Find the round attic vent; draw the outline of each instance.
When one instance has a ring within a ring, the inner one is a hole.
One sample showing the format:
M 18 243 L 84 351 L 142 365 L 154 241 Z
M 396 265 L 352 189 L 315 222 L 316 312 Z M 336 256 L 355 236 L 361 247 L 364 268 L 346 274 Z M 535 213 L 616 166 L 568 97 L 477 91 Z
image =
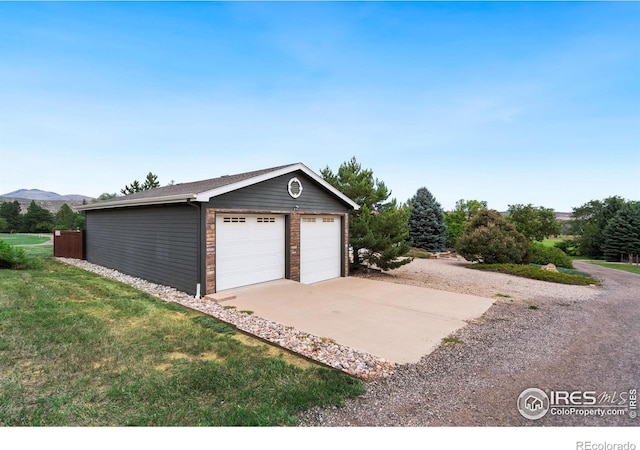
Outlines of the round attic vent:
M 291 197 L 295 199 L 299 197 L 302 193 L 303 189 L 303 187 L 300 181 L 295 177 L 294 177 L 289 180 L 288 185 L 288 192 Z

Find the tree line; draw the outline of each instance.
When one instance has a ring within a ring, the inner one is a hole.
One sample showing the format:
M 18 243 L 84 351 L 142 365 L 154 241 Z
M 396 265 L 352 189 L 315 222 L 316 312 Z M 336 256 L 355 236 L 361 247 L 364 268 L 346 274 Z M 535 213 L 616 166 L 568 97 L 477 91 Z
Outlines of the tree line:
M 341 165 L 335 173 L 328 167 L 321 171 L 322 178 L 360 205 L 360 209 L 352 212 L 349 221 L 349 238 L 353 253 L 353 266 L 375 266 L 383 270 L 397 268 L 411 261 L 410 251 L 412 247 L 432 252 L 455 249 L 467 260 L 489 263 L 531 263 L 546 264 L 550 262 L 568 268 L 572 266 L 567 254 L 624 261 L 632 261 L 640 255 L 640 202 L 613 197 L 600 201 L 595 199 L 573 210 L 573 218 L 568 228 L 573 237 L 569 240 L 558 242 L 555 247 L 546 247 L 539 241 L 560 235 L 562 229 L 553 209 L 540 206 L 517 204 L 509 205 L 506 215 L 489 209 L 486 201 L 461 199 L 457 202 L 453 211 L 445 211 L 426 187 L 419 188 L 414 196 L 404 204 L 390 198 L 391 192 L 383 181 L 377 180 L 370 169 L 363 169 L 354 157 Z
M 29 204 L 27 211 L 23 214 L 18 200 L 13 202 L 5 202 L 0 204 L 0 232 L 9 233 L 50 233 L 54 228 L 64 230 L 84 229 L 85 219 L 83 215 L 73 211 L 65 202 L 55 214 L 40 206 L 34 200 Z
M 600 200 L 592 200 L 579 207 L 574 207 L 568 230 L 572 238 L 556 243 L 556 248 L 545 248 L 539 242 L 562 232 L 553 209 L 520 204 L 509 205 L 506 215 L 488 208 L 488 202 L 481 200 L 459 200 L 452 211 L 445 211 L 426 187 L 419 188 L 414 196 L 405 203 L 397 202 L 384 182 L 373 177 L 373 170 L 363 168 L 354 157 L 342 164 L 335 173 L 328 166 L 320 171 L 324 179 L 358 204 L 360 208 L 352 212 L 349 219 L 349 239 L 354 267 L 375 266 L 383 270 L 394 269 L 410 262 L 412 247 L 432 252 L 454 249 L 470 261 L 523 263 L 553 260 L 569 266 L 567 254 L 607 260 L 637 262 L 640 252 L 640 202 L 628 200 L 615 196 Z M 54 229 L 84 229 L 84 215 L 75 212 L 65 203 L 55 215 L 32 201 L 24 215 L 18 202 L 0 204 L 0 232 L 48 233 Z M 124 195 L 159 187 L 158 177 L 150 171 L 142 183 L 135 180 L 120 191 Z M 97 201 L 112 198 L 117 195 L 105 193 Z

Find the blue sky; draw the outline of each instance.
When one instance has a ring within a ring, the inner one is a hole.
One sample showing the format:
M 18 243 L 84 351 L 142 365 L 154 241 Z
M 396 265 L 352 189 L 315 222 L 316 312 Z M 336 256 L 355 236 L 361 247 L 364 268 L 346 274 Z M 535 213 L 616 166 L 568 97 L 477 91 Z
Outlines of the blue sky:
M 640 3 L 473 3 L 354 3 L 180 3 L 84 3 L 0 3 L 0 194 L 22 188 L 37 188 L 65 194 L 78 193 L 92 196 L 115 191 L 152 170 L 162 182 L 185 182 L 301 161 L 317 172 L 326 165 L 334 169 L 353 156 L 389 186 L 398 200 L 405 201 L 424 185 L 447 210 L 460 198 L 486 200 L 491 208 L 505 210 L 509 204 L 532 203 L 562 211 L 613 195 L 640 200 Z

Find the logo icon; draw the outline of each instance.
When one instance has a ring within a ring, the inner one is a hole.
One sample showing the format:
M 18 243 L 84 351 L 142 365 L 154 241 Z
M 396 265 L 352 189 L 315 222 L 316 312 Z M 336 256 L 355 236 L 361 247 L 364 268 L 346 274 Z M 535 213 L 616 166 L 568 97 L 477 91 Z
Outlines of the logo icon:
M 517 403 L 518 410 L 523 417 L 532 420 L 536 420 L 545 416 L 549 409 L 549 399 L 546 393 L 540 389 L 536 388 L 528 388 L 523 391 L 518 398 Z

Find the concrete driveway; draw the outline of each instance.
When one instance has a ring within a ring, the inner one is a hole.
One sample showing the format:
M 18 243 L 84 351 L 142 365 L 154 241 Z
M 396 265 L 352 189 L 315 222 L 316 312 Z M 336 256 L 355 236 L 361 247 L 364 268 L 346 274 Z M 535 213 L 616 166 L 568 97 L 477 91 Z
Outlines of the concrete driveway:
M 493 299 L 354 277 L 347 277 L 306 285 L 288 280 L 283 280 L 221 292 L 214 296 L 223 306 L 234 306 L 239 310 L 251 310 L 257 315 L 321 337 L 330 338 L 341 344 L 399 363 L 410 363 L 418 361 L 440 344 L 442 339 L 471 320 L 482 315 L 493 303 Z

